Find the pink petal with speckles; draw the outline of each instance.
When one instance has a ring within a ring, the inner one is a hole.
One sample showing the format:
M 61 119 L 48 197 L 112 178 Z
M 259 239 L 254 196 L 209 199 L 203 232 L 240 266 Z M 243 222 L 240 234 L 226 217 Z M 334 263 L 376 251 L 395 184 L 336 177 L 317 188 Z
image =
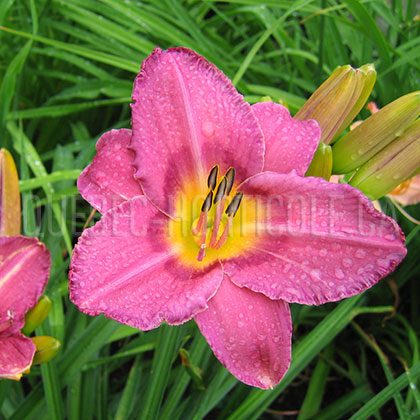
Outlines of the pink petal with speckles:
M 70 298 L 82 311 L 91 315 L 103 314 L 122 323 L 144 330 L 153 329 L 165 320 L 170 324 L 182 324 L 207 307 L 207 300 L 213 296 L 222 281 L 222 270 L 218 263 L 205 270 L 195 271 L 181 266 L 175 253 L 169 246 L 166 238 L 168 218 L 154 207 L 143 195 L 129 200 L 107 212 L 97 224 L 84 232 L 74 250 L 70 274 Z
M 133 137 L 130 146 L 135 153 L 134 166 L 136 170 L 135 176 L 141 183 L 144 193 L 162 210 L 172 215 L 171 198 L 184 188 L 186 182 L 197 181 L 203 188 L 205 193 L 207 179 L 210 169 L 216 164 L 220 165 L 222 175 L 231 166 L 235 167 L 237 181 L 241 182 L 248 177 L 261 171 L 263 166 L 264 152 L 264 140 L 256 118 L 249 104 L 244 102 L 227 77 L 212 64 L 194 52 L 185 48 L 177 48 L 164 51 L 157 48 L 149 58 L 143 63 L 141 72 L 136 78 L 133 95 L 132 114 Z
M 289 306 L 283 300 L 274 301 L 259 293 L 253 292 L 245 288 L 236 287 L 226 276 L 215 296 L 208 302 L 209 308 L 195 316 L 195 320 L 215 354 L 233 375 L 246 384 L 266 389 L 274 387 L 282 378 L 288 369 L 291 358 L 291 345 L 292 327 Z
M 12 334 L 20 330 L 23 325 L 25 312 L 34 306 L 45 287 L 49 274 L 50 265 L 51 265 L 49 252 L 42 243 L 35 238 L 30 238 L 18 235 L 10 237 L 0 237 L 0 331 L 4 334 Z M 10 325 L 6 330 L 5 326 L 9 324 Z
M 77 185 L 82 196 L 94 207 L 102 213 L 131 198 L 138 195 L 143 195 L 139 182 L 133 178 L 134 171 L 131 165 L 133 158 L 133 154 L 127 147 L 131 139 L 131 130 L 125 129 L 112 130 L 102 135 L 96 145 L 97 153 L 92 162 L 82 173 L 78 179 Z
M 262 173 L 246 181 L 241 188 L 245 195 L 256 196 L 265 208 L 266 220 L 259 223 L 261 240 L 242 257 L 224 262 L 224 270 L 237 285 L 247 287 L 254 291 L 263 293 L 270 298 L 306 304 L 320 304 L 345 298 L 362 292 L 395 269 L 405 255 L 404 236 L 394 220 L 377 211 L 369 200 L 355 188 L 345 184 L 333 184 L 319 178 L 303 178 L 292 173 L 287 175 L 271 173 Z
M 289 111 L 282 105 L 271 102 L 264 102 L 253 105 L 252 109 L 258 119 L 264 135 L 266 149 L 265 156 L 264 170 L 282 173 L 288 173 L 294 170 L 300 175 L 304 175 L 310 164 L 320 139 L 321 131 L 318 124 L 315 120 L 301 121 L 293 119 L 290 115 Z
M 9 336 L 3 336 L 0 333 L 0 378 L 15 379 L 15 380 L 19 379 L 22 375 L 31 365 L 36 348 L 32 341 L 28 338 L 20 334 Z

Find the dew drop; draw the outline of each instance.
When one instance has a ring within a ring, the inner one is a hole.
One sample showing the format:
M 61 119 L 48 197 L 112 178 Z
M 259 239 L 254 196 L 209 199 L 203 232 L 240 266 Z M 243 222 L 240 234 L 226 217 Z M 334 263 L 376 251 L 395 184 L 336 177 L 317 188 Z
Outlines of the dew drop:
M 355 254 L 356 257 L 359 258 L 364 258 L 366 255 L 366 251 L 365 251 L 362 249 L 358 249 Z
M 344 258 L 342 261 L 343 266 L 347 268 L 351 267 L 353 264 L 353 260 L 350 258 Z
M 319 254 L 322 258 L 323 257 L 327 256 L 328 252 L 326 248 L 322 248 L 319 252 Z
M 339 279 L 343 279 L 345 276 L 343 270 L 339 268 L 336 268 L 335 271 L 335 276 Z

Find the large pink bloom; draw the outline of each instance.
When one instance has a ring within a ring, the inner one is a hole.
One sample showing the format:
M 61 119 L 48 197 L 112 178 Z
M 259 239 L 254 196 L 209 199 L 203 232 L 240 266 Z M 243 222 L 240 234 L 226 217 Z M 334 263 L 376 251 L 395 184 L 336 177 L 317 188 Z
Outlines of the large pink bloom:
M 288 369 L 291 355 L 291 319 L 287 302 L 318 304 L 338 300 L 362 292 L 394 269 L 406 253 L 403 234 L 393 220 L 375 210 L 370 201 L 357 190 L 347 185 L 332 184 L 318 178 L 303 178 L 321 136 L 316 121 L 295 121 L 283 106 L 272 103 L 262 103 L 252 106 L 245 102 L 222 72 L 202 57 L 183 47 L 164 51 L 157 49 L 143 64 L 134 86 L 132 112 L 132 130 L 113 130 L 98 140 L 98 155 L 78 180 L 80 192 L 90 203 L 104 214 L 100 222 L 83 233 L 73 254 L 70 277 L 71 300 L 83 311 L 91 315 L 103 314 L 120 322 L 145 330 L 155 328 L 164 321 L 175 326 L 194 318 L 218 358 L 241 381 L 263 389 L 276 385 Z
M 50 266 L 50 253 L 36 238 L 30 238 L 18 235 L 9 237 L 0 237 L 0 378 L 19 379 L 22 375 L 31 365 L 35 350 L 35 346 L 31 340 L 20 333 L 24 323 L 24 316 L 27 311 L 34 306 L 45 287 L 48 278 Z

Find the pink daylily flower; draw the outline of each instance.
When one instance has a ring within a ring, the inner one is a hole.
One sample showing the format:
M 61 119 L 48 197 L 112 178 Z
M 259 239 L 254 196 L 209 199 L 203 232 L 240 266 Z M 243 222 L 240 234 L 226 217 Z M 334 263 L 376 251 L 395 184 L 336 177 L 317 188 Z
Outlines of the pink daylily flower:
M 134 86 L 132 110 L 132 130 L 113 130 L 103 135 L 97 144 L 98 154 L 78 179 L 81 195 L 104 215 L 94 227 L 85 230 L 74 250 L 70 274 L 70 297 L 80 310 L 91 315 L 100 314 L 143 330 L 150 330 L 165 322 L 175 326 L 194 318 L 218 359 L 240 380 L 247 384 L 262 388 L 274 387 L 285 374 L 290 363 L 292 326 L 288 303 L 317 304 L 334 301 L 360 293 L 392 271 L 405 255 L 404 235 L 392 219 L 378 212 L 364 195 L 349 185 L 330 183 L 320 178 L 304 177 L 320 139 L 320 130 L 316 121 L 295 121 L 284 106 L 270 102 L 248 105 L 220 70 L 190 49 L 178 48 L 163 51 L 157 48 L 143 64 Z
M 20 331 L 24 324 L 24 314 L 34 306 L 45 288 L 49 274 L 50 266 L 50 254 L 43 244 L 36 239 L 18 235 L 7 237 L 0 237 L 0 378 L 5 378 L 18 380 L 31 365 L 36 348 L 31 339 L 22 335 Z

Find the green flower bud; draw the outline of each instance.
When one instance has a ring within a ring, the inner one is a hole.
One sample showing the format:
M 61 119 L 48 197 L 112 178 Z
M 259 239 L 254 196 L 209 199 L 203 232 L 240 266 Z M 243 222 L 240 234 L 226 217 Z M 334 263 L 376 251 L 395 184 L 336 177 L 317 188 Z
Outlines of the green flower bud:
M 371 92 L 376 80 L 376 72 L 373 64 L 367 64 L 355 70 L 349 65 L 338 67 L 332 74 L 314 93 L 297 113 L 294 118 L 301 120 L 315 119 L 319 124 L 321 128 L 321 141 L 328 144 L 339 136 L 348 126 L 360 111 L 367 100 Z
M 47 336 L 38 336 L 36 337 L 32 337 L 31 339 L 36 346 L 36 350 L 33 361 L 33 364 L 39 364 L 48 362 L 56 356 L 60 350 L 61 344 L 59 340 L 53 337 Z
M 313 159 L 305 175 L 308 176 L 321 177 L 329 181 L 332 171 L 332 147 L 321 142 L 318 146 Z
M 28 311 L 25 315 L 25 323 L 21 333 L 28 335 L 32 333 L 47 317 L 51 309 L 52 303 L 49 297 L 43 294 L 38 301 L 35 307 Z
M 19 183 L 17 170 L 12 155 L 5 149 L 1 149 L 0 152 L 0 236 L 9 236 L 18 235 L 20 232 L 21 217 L 20 202 Z
M 378 199 L 393 190 L 404 181 L 416 174 L 420 167 L 420 119 L 413 123 L 403 134 L 378 153 L 361 167 L 349 183 L 360 190 L 372 200 Z
M 417 119 L 420 114 L 420 90 L 399 98 L 372 115 L 353 130 L 339 140 L 333 147 L 333 173 L 339 174 L 346 173 L 354 170 L 362 165 L 404 132 L 407 127 Z

